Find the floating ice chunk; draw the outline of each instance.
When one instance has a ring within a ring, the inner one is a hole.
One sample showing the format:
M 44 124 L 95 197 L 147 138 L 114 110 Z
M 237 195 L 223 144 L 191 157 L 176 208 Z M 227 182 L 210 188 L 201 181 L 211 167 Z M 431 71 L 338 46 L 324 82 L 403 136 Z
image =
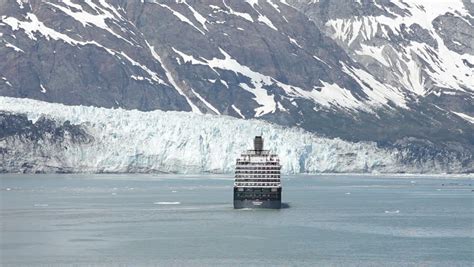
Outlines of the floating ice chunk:
M 35 207 L 47 207 L 50 205 L 46 204 L 34 204 Z
M 159 205 L 178 205 L 182 203 L 180 202 L 155 202 L 152 204 Z
M 401 211 L 398 210 L 396 210 L 390 211 L 390 210 L 386 210 L 385 213 L 388 214 L 397 214 Z
M 347 195 L 348 195 L 352 194 L 349 192 L 344 193 Z

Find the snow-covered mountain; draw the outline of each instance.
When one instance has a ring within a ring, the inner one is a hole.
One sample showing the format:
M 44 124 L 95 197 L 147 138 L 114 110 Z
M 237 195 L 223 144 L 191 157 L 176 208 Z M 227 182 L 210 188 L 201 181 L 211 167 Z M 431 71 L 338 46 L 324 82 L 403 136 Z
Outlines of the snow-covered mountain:
M 462 102 L 472 104 L 474 88 L 474 31 L 473 2 L 458 0 L 399 0 L 385 1 L 379 0 L 367 1 L 321 0 L 323 1 L 291 0 L 292 3 L 314 21 L 319 28 L 339 44 L 348 54 L 355 61 L 361 64 L 372 74 L 384 83 L 397 88 L 403 88 L 409 91 L 417 98 L 433 97 L 458 99 Z M 446 108 L 447 112 L 458 111 L 473 114 L 472 106 L 447 106 L 440 104 L 441 108 Z
M 295 126 L 328 138 L 341 138 L 351 142 L 374 141 L 381 150 L 410 151 L 404 162 L 429 160 L 434 155 L 457 155 L 447 160 L 458 170 L 472 168 L 474 147 L 473 38 L 473 5 L 470 1 L 452 0 L 429 1 L 425 0 L 320 0 L 248 0 L 244 1 L 212 0 L 195 1 L 161 0 L 128 1 L 122 0 L 52 0 L 44 1 L 22 0 L 0 1 L 0 96 L 35 99 L 49 102 L 110 108 L 191 112 L 195 114 L 229 115 L 241 119 L 259 119 L 290 127 Z M 20 105 L 16 112 L 29 109 Z M 450 164 L 443 166 L 449 172 Z

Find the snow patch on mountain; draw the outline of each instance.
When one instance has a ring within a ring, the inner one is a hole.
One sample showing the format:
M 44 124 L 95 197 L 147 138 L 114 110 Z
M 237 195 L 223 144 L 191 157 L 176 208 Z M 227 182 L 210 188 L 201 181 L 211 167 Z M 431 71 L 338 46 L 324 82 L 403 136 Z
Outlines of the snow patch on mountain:
M 82 43 L 70 38 L 70 37 L 44 25 L 41 21 L 39 21 L 36 15 L 32 13 L 27 13 L 25 21 L 19 20 L 13 17 L 2 17 L 1 22 L 2 22 L 10 26 L 14 32 L 15 31 L 21 29 L 26 33 L 29 38 L 33 40 L 37 40 L 35 33 L 38 32 L 48 40 L 50 39 L 57 40 L 61 40 L 67 43 L 71 44 L 75 44 Z
M 219 49 L 224 58 L 199 59 L 173 48 L 173 49 L 185 63 L 190 63 L 196 65 L 205 65 L 212 69 L 219 75 L 218 69 L 231 71 L 249 78 L 252 86 L 245 83 L 239 83 L 241 88 L 255 95 L 254 99 L 260 106 L 255 111 L 255 117 L 259 117 L 269 113 L 275 112 L 278 104 L 273 95 L 268 92 L 266 87 L 276 85 L 285 91 L 288 97 L 309 99 L 325 107 L 329 108 L 336 107 L 349 110 L 362 110 L 371 111 L 371 107 L 378 107 L 382 105 L 386 105 L 391 102 L 402 107 L 406 108 L 404 96 L 402 92 L 392 87 L 384 85 L 379 82 L 368 73 L 361 70 L 353 69 L 349 69 L 341 62 L 347 74 L 353 77 L 363 88 L 369 99 L 365 100 L 357 99 L 350 90 L 343 88 L 337 84 L 321 81 L 321 86 L 316 86 L 309 90 L 305 90 L 299 87 L 283 83 L 271 77 L 252 70 L 247 66 L 241 64 L 222 49 Z M 356 75 L 360 74 L 367 79 L 363 81 Z
M 383 53 L 383 51 L 384 47 L 370 46 L 363 44 L 361 44 L 361 50 L 355 51 L 357 53 L 361 55 L 369 55 L 374 58 L 381 63 L 387 67 L 391 66 L 390 65 L 390 64 L 385 57 Z
M 152 1 L 152 3 L 154 3 L 168 10 L 169 11 L 181 21 L 191 26 L 196 30 L 202 34 L 205 35 L 205 32 L 203 31 L 198 27 L 184 15 L 177 11 L 173 9 L 167 5 L 160 3 L 157 1 Z M 199 19 L 201 19 L 200 17 Z
M 81 5 L 72 3 L 70 0 L 63 0 L 62 2 L 65 6 L 60 5 L 49 2 L 46 3 L 60 10 L 66 14 L 70 16 L 79 22 L 84 26 L 95 26 L 107 31 L 116 37 L 127 42 L 128 43 L 133 45 L 131 42 L 115 32 L 107 25 L 107 20 L 117 20 L 116 16 L 119 14 L 116 10 L 114 14 L 113 14 L 106 9 L 102 8 L 95 4 L 89 1 L 85 2 L 99 14 L 93 14 L 85 11 Z M 114 10 L 116 9 L 107 4 L 108 7 Z M 73 11 L 71 8 L 78 10 L 79 11 Z M 103 0 L 102 3 L 106 3 Z
M 161 65 L 165 71 L 165 74 L 168 80 L 171 84 L 178 92 L 180 95 L 184 96 L 188 104 L 191 106 L 192 112 L 200 114 L 202 114 L 202 113 L 199 109 L 189 98 L 184 92 L 184 91 L 175 79 L 166 65 L 161 58 L 156 52 L 154 47 L 152 46 L 146 41 L 146 43 L 151 53 L 155 60 L 157 60 Z
M 160 78 L 158 73 L 155 72 L 145 65 L 135 60 L 123 51 L 117 51 L 111 48 L 109 48 L 95 41 L 82 41 L 74 39 L 47 26 L 37 18 L 35 14 L 31 13 L 27 13 L 26 20 L 19 20 L 13 17 L 2 17 L 2 22 L 10 26 L 12 30 L 23 30 L 28 37 L 33 40 L 37 40 L 36 32 L 47 39 L 60 40 L 71 45 L 77 45 L 86 46 L 90 45 L 97 46 L 113 56 L 124 59 L 133 65 L 139 68 L 150 76 L 150 79 L 145 79 L 151 83 L 168 84 Z M 134 76 L 140 76 L 139 74 Z
M 270 77 L 251 70 L 249 67 L 242 65 L 220 48 L 220 52 L 224 55 L 225 59 L 214 58 L 210 60 L 200 59 L 195 59 L 192 55 L 188 55 L 174 48 L 172 49 L 186 62 L 190 62 L 191 64 L 206 65 L 212 69 L 218 69 L 229 70 L 243 75 L 250 78 L 253 88 L 244 83 L 239 84 L 241 88 L 255 95 L 254 100 L 261 106 L 255 109 L 255 116 L 258 117 L 268 113 L 273 113 L 276 109 L 276 103 L 272 94 L 268 94 L 267 90 L 262 87 L 274 84 L 273 79 Z
M 347 65 L 341 62 L 343 71 L 349 75 L 362 87 L 369 98 L 368 102 L 373 106 L 378 106 L 382 105 L 389 106 L 389 103 L 393 103 L 398 106 L 403 108 L 408 109 L 407 102 L 405 96 L 401 90 L 387 84 L 381 83 L 365 70 L 347 66 Z M 367 112 L 371 110 L 366 109 Z
M 276 31 L 278 31 L 278 30 L 274 25 L 269 18 L 260 12 L 256 7 L 257 5 L 258 7 L 259 1 L 257 0 L 245 0 L 254 10 L 258 15 L 257 21 L 264 23 L 266 25 Z M 279 10 L 277 5 L 275 8 L 275 4 L 274 4 L 270 2 L 270 5 L 278 10 Z
M 405 1 L 396 0 L 391 1 L 398 9 L 382 6 L 374 2 L 375 6 L 389 13 L 381 15 L 356 16 L 349 18 L 329 19 L 325 25 L 333 38 L 346 46 L 348 50 L 354 50 L 359 58 L 370 57 L 391 71 L 396 78 L 395 82 L 400 83 L 408 90 L 419 96 L 423 96 L 430 92 L 431 87 L 436 86 L 443 88 L 450 88 L 464 91 L 474 88 L 473 70 L 462 62 L 474 62 L 474 55 L 460 54 L 449 49 L 433 26 L 433 20 L 439 16 L 450 12 L 461 18 L 466 17 L 472 17 L 465 8 L 461 0 L 442 0 L 438 1 L 418 0 L 411 0 Z M 380 38 L 391 40 L 395 37 L 405 39 L 404 35 L 410 33 L 417 35 L 412 27 L 419 27 L 429 33 L 436 43 L 434 47 L 422 42 L 411 40 L 407 46 L 396 45 L 400 42 L 395 40 L 393 45 L 385 46 L 373 46 L 374 43 L 380 42 Z
M 191 87 L 191 90 L 198 99 L 202 102 L 211 110 L 216 114 L 219 115 L 221 114 L 218 109 L 213 106 L 203 97 L 193 89 Z
M 257 19 L 258 21 L 263 23 L 272 29 L 276 31 L 278 31 L 278 30 L 267 16 L 263 15 L 259 13 L 258 19 Z
M 453 112 L 453 113 L 467 121 L 471 123 L 472 124 L 474 124 L 474 116 L 471 116 L 467 114 L 459 112 Z
M 227 10 L 219 9 L 221 8 L 216 9 L 217 11 L 224 12 L 224 13 L 240 17 L 248 21 L 253 23 L 254 21 L 250 14 L 236 11 L 231 8 L 226 2 L 225 0 L 223 2 L 223 3 Z
M 197 11 L 190 5 L 185 1 L 183 1 L 183 2 L 191 11 L 194 17 L 201 25 L 207 32 L 208 30 L 208 29 L 206 25 L 207 21 L 207 19 Z
M 5 42 L 5 47 L 8 47 L 13 49 L 14 51 L 24 53 L 24 51 L 16 46 L 6 41 Z

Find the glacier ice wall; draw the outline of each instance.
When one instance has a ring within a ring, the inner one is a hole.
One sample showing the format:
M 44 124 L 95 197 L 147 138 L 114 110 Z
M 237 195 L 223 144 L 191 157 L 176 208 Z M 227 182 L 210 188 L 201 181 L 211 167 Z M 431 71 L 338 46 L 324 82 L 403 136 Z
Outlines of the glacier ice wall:
M 111 109 L 81 106 L 70 106 L 27 99 L 0 97 L 0 110 L 16 114 L 24 114 L 33 122 L 45 117 L 60 123 L 68 121 L 74 125 L 80 125 L 94 140 L 90 142 L 79 144 L 66 140 L 60 145 L 51 145 L 51 141 L 40 140 L 33 145 L 18 136 L 11 136 L 0 141 L 0 148 L 16 152 L 3 155 L 2 164 L 11 166 L 10 171 L 21 171 L 21 166 L 14 166 L 26 161 L 34 169 L 26 171 L 43 172 L 62 170 L 73 172 L 165 172 L 188 173 L 213 172 L 233 172 L 235 158 L 243 151 L 252 147 L 253 136 L 263 134 L 265 141 L 265 147 L 279 154 L 283 166 L 281 170 L 285 173 L 339 172 L 394 172 L 407 171 L 406 167 L 398 163 L 399 152 L 395 150 L 378 148 L 375 143 L 367 142 L 353 143 L 338 139 L 325 138 L 297 128 L 286 128 L 259 120 L 243 120 L 225 116 L 201 115 L 183 112 L 165 112 L 161 111 L 143 112 L 135 110 Z

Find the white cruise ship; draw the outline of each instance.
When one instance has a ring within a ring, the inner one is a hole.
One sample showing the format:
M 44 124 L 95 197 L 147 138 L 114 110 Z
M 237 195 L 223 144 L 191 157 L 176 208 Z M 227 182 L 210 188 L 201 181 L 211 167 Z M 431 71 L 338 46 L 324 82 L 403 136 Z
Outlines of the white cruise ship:
M 280 173 L 281 167 L 278 155 L 272 153 L 268 150 L 263 150 L 263 138 L 257 135 L 254 140 L 254 149 L 245 151 L 237 160 L 236 164 L 234 188 L 234 208 L 238 209 L 243 208 L 268 208 L 277 209 L 281 208 L 281 198 L 282 188 L 280 178 Z

